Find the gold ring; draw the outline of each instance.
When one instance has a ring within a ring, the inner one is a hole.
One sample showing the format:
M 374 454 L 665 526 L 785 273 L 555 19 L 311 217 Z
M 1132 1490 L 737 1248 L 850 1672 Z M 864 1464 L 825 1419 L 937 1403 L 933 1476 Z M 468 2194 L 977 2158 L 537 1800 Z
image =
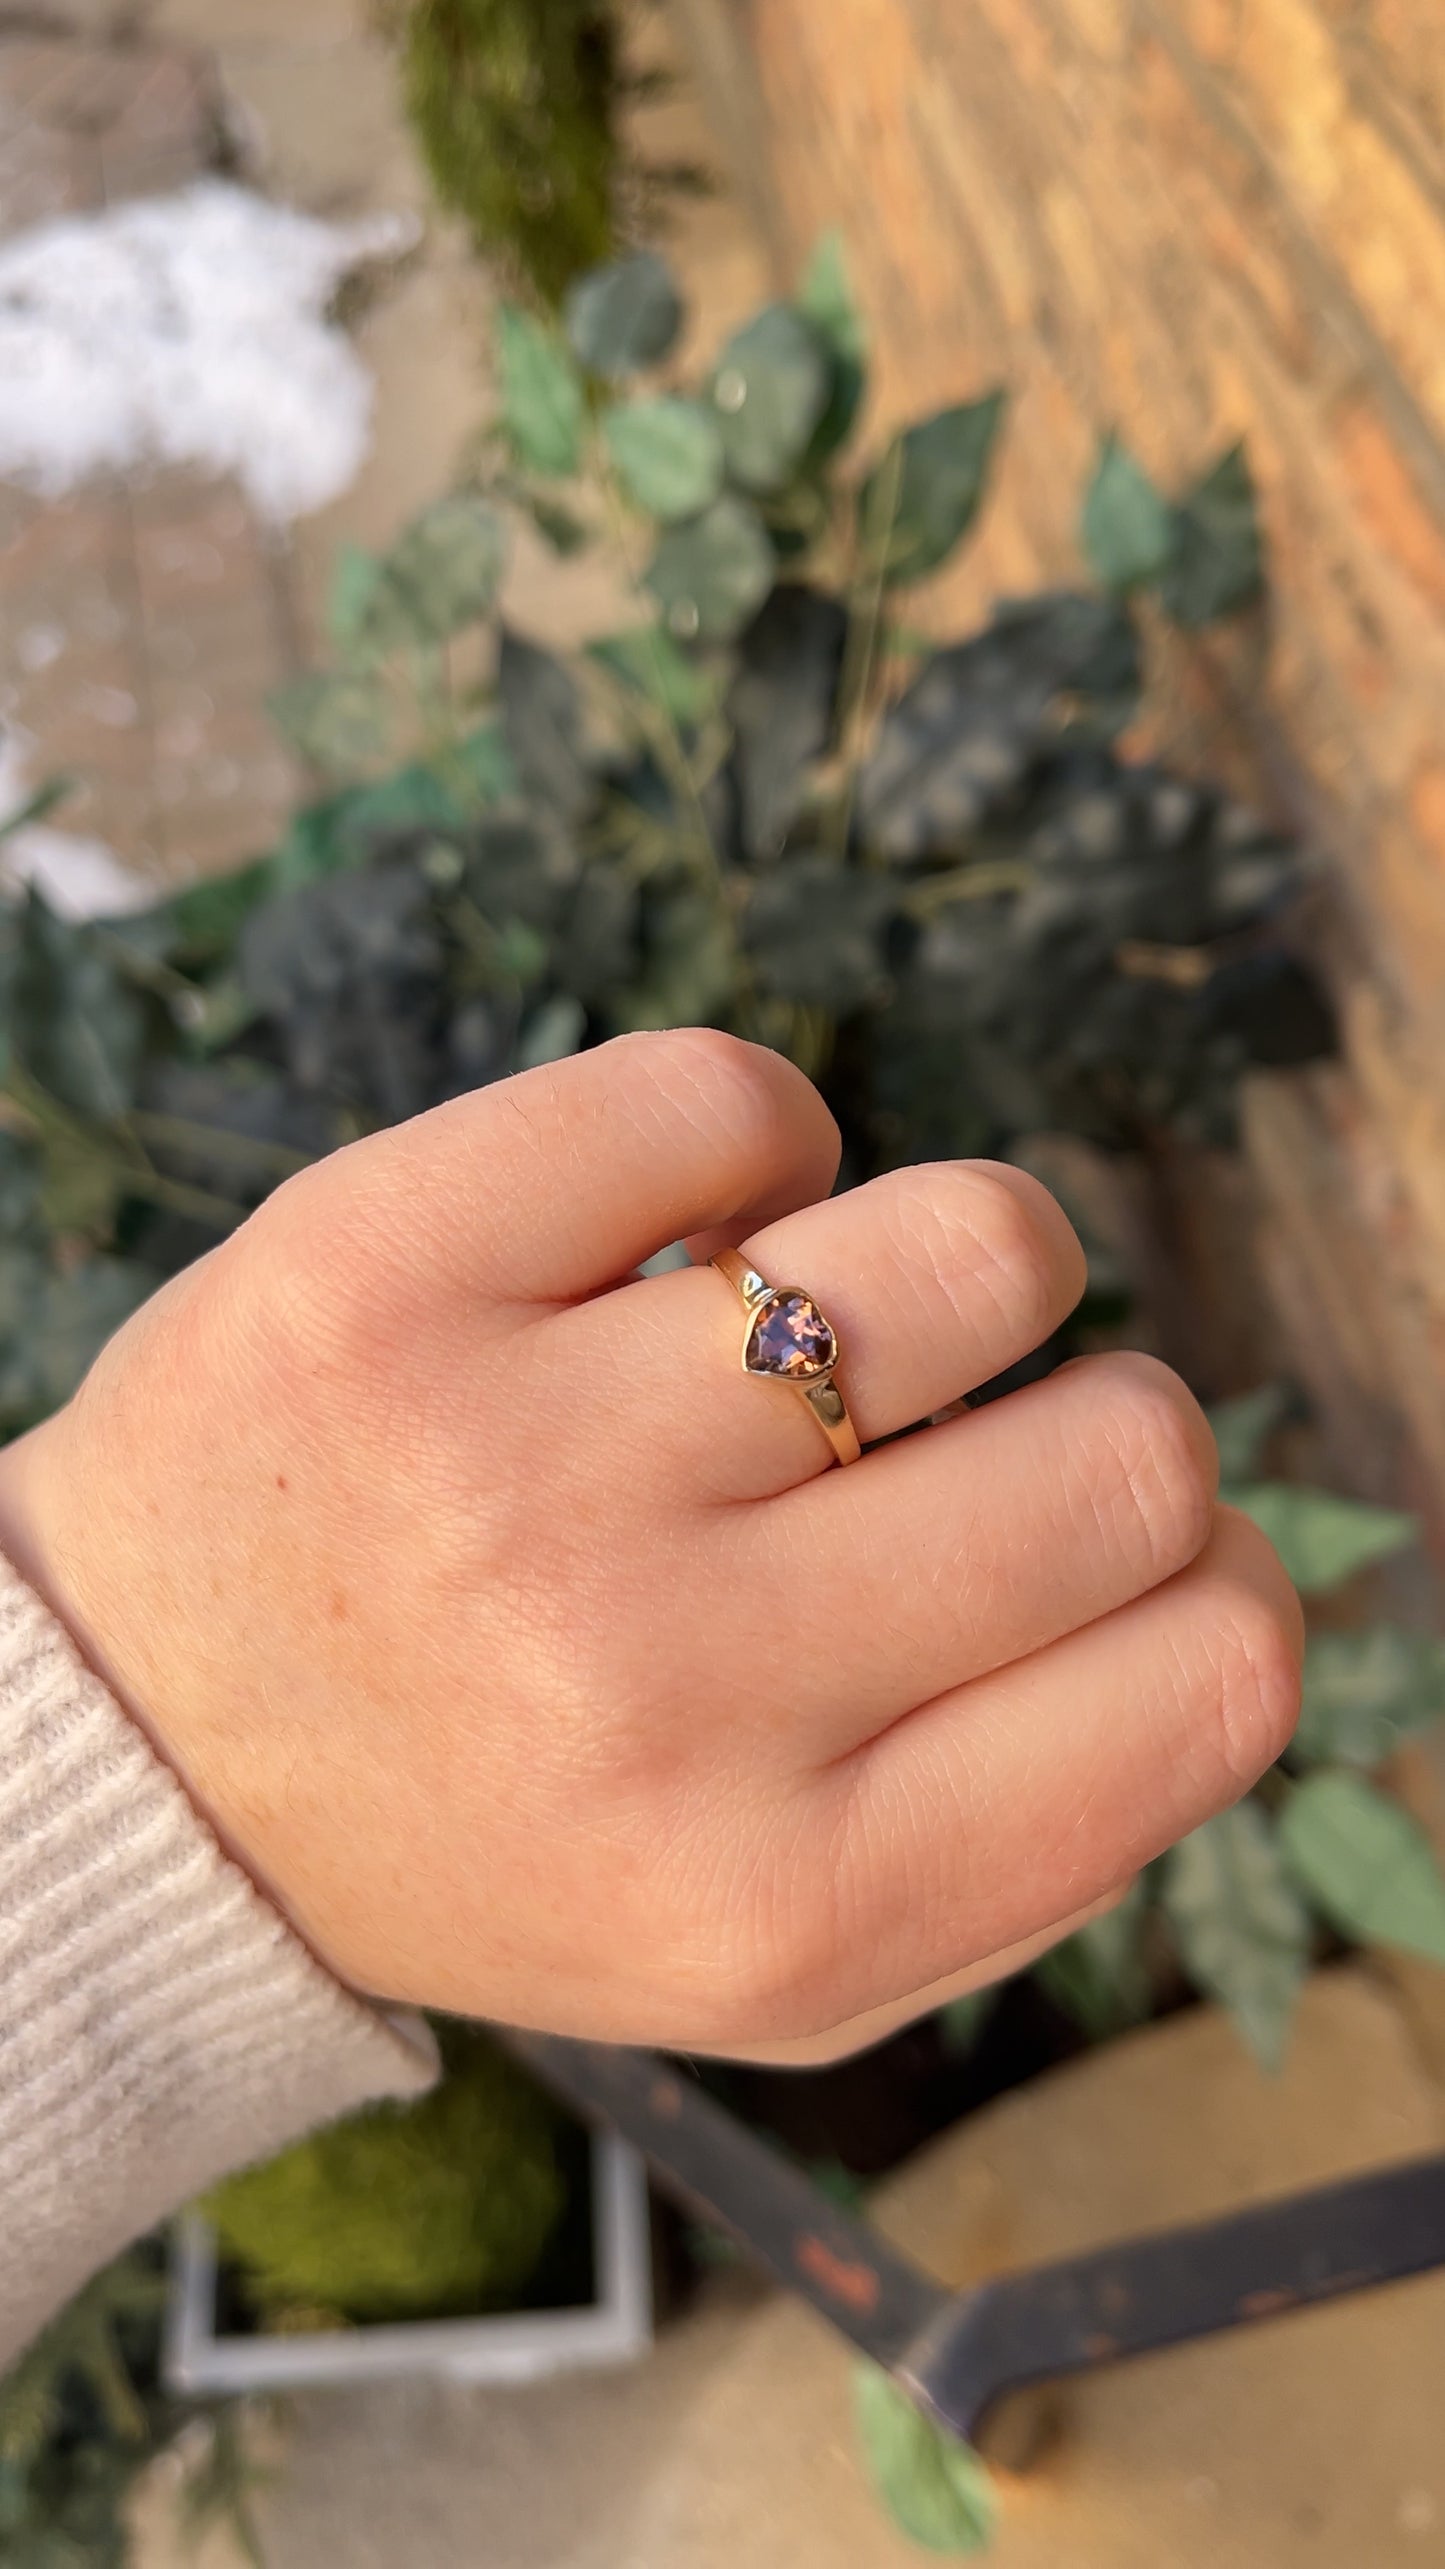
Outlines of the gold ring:
M 811 1296 L 796 1287 L 771 1287 L 735 1249 L 718 1251 L 710 1262 L 734 1288 L 743 1306 L 746 1320 L 741 1362 L 748 1375 L 780 1381 L 803 1398 L 824 1433 L 837 1463 L 848 1464 L 860 1459 L 861 1446 L 843 1398 L 832 1378 L 840 1353 L 835 1332 Z

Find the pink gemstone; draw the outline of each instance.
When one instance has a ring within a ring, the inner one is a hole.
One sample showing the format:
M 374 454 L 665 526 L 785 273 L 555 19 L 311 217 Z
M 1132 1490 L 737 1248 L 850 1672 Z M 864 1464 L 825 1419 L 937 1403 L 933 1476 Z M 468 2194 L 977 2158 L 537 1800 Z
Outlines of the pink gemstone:
M 747 1371 L 797 1380 L 813 1379 L 829 1371 L 837 1357 L 836 1341 L 828 1323 L 809 1297 L 797 1291 L 780 1291 L 759 1306 L 748 1337 L 744 1360 Z

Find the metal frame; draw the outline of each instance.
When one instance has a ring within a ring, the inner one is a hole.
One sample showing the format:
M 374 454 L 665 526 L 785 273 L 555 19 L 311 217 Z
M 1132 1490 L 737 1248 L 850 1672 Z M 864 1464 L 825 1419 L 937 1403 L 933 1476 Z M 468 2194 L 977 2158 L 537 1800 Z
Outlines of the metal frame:
M 1405 2162 L 1185 2227 L 1157 2232 L 951 2292 L 889 2244 L 870 2224 L 825 2197 L 802 2170 L 724 2109 L 679 2064 L 646 2054 L 513 2031 L 502 2038 L 573 2110 L 605 2119 L 644 2152 L 661 2186 L 731 2232 L 746 2252 L 881 2366 L 942 2426 L 970 2438 L 993 2402 L 1010 2390 L 1289 2313 L 1445 2265 L 1445 2153 Z
M 288 2336 L 224 2336 L 216 2332 L 217 2255 L 214 2235 L 203 2219 L 189 2214 L 175 2226 L 162 2361 L 167 2385 L 178 2394 L 225 2394 L 350 2385 L 385 2378 L 422 2375 L 468 2384 L 523 2384 L 575 2369 L 611 2368 L 638 2360 L 652 2344 L 651 2246 L 646 2174 L 641 2156 L 618 2137 L 604 2132 L 592 2139 L 591 2168 L 596 2300 L 584 2308 L 372 2326 Z

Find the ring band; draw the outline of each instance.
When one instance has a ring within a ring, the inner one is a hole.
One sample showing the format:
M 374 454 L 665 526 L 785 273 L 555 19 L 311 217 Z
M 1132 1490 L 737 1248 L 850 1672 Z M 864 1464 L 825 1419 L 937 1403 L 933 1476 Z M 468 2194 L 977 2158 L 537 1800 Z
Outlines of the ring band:
M 737 1292 L 746 1316 L 742 1353 L 742 1369 L 750 1375 L 777 1380 L 801 1395 L 821 1428 L 838 1463 L 847 1465 L 860 1459 L 861 1446 L 843 1398 L 831 1376 L 840 1358 L 837 1336 L 814 1300 L 797 1287 L 771 1287 L 735 1249 L 718 1251 L 710 1262 Z

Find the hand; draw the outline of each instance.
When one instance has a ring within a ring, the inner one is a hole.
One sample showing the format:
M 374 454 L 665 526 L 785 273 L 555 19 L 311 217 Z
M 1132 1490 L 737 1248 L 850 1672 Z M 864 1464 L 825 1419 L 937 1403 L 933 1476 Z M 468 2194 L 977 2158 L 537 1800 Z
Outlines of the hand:
M 1019 1359 L 1062 1320 L 1083 1286 L 1083 1255 L 1058 1206 L 1020 1171 L 976 1162 L 906 1169 L 829 1200 L 838 1139 L 817 1093 L 778 1056 L 711 1033 L 637 1036 L 490 1088 L 345 1150 L 284 1186 L 232 1239 L 168 1286 L 115 1338 L 68 1409 L 0 1459 L 0 1531 L 235 1851 L 335 1970 L 367 1992 L 605 2038 L 741 2051 L 897 2015 L 1117 1890 L 1141 1864 L 1238 1795 L 1284 1745 L 1297 1712 L 1299 1611 L 1272 1551 L 1246 1522 L 1214 1507 L 1213 1443 L 1189 1393 L 1150 1359 L 1100 1356 L 840 1470 L 796 1395 L 741 1373 L 739 1303 L 705 1264 L 638 1281 L 637 1262 L 689 1233 L 695 1255 L 740 1242 L 766 1278 L 813 1291 L 841 1336 L 840 1382 L 865 1443 L 913 1423 Z

